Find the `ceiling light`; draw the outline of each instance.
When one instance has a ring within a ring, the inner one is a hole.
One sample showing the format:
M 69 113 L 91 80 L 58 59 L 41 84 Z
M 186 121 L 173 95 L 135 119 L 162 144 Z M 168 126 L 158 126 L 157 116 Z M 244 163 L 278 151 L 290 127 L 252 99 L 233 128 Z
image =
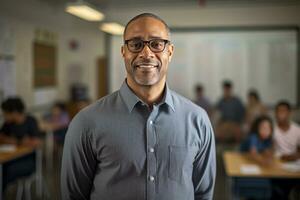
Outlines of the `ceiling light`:
M 100 26 L 100 30 L 101 30 L 108 33 L 115 35 L 122 35 L 124 31 L 124 26 L 121 25 L 117 23 L 104 23 Z
M 103 14 L 93 7 L 87 3 L 83 1 L 77 1 L 79 2 L 72 3 L 68 3 L 65 9 L 65 11 L 71 14 L 81 18 L 88 21 L 100 21 L 104 19 L 104 14 Z

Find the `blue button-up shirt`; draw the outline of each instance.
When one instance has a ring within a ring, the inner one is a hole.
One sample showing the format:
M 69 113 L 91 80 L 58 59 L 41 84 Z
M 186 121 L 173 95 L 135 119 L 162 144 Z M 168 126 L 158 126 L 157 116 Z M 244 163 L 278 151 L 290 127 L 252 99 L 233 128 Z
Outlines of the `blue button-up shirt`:
M 214 135 L 209 119 L 205 111 L 187 99 L 170 90 L 166 84 L 163 100 L 151 109 L 136 96 L 127 85 L 125 80 L 120 90 L 99 100 L 77 114 L 71 123 L 66 136 L 62 162 L 61 183 L 63 200 L 87 199 L 96 200 L 189 200 L 212 199 L 215 179 L 215 168 L 216 170 Z

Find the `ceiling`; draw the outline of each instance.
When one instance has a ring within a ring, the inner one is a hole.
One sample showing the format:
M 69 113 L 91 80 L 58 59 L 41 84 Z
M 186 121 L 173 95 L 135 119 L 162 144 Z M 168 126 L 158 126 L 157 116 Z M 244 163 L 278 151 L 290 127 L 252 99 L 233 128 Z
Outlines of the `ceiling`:
M 300 4 L 300 0 L 150 0 L 152 1 L 146 0 L 83 0 L 93 5 L 102 9 L 128 8 L 134 8 L 143 7 L 141 8 L 150 7 L 148 8 L 157 7 L 170 7 L 193 6 L 197 6 L 201 7 L 206 6 L 225 6 L 248 5 L 246 6 L 255 5 L 283 5 Z M 76 0 L 38 0 L 43 1 L 48 3 L 57 5 L 61 4 L 65 4 L 68 2 L 76 2 Z

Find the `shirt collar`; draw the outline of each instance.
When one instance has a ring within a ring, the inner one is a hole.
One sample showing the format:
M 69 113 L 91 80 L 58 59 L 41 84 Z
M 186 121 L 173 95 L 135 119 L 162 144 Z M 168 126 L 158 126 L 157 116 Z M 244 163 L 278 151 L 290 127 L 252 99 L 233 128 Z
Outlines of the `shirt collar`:
M 127 84 L 126 79 L 125 80 L 120 89 L 120 93 L 122 98 L 126 105 L 130 113 L 138 102 L 142 102 L 143 104 L 143 101 L 137 97 Z M 165 89 L 164 96 L 161 103 L 159 104 L 161 105 L 165 103 L 172 108 L 173 111 L 175 111 L 174 106 L 173 99 L 171 94 L 171 90 L 169 88 L 167 84 L 166 83 Z
M 164 97 L 162 103 L 166 103 L 169 107 L 171 107 L 172 110 L 175 111 L 174 104 L 172 96 L 171 91 L 169 88 L 167 82 L 165 86 L 165 90 Z
M 126 79 L 125 80 L 122 85 L 120 89 L 120 93 L 122 98 L 126 105 L 130 113 L 132 111 L 134 107 L 138 102 L 142 102 L 133 92 L 129 87 L 127 84 Z

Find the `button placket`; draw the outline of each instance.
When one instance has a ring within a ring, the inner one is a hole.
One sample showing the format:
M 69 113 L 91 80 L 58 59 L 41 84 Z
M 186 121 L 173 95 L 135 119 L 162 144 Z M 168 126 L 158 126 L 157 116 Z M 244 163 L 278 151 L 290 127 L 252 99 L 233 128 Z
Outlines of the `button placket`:
M 148 118 L 146 128 L 147 134 L 146 132 L 147 142 L 147 150 L 148 148 L 147 155 L 147 174 L 148 178 L 147 187 L 147 199 L 151 200 L 155 198 L 157 181 L 155 177 L 157 177 L 157 168 L 156 170 L 157 162 L 154 148 L 156 144 L 156 140 L 155 129 L 154 124 L 155 126 L 154 120 L 157 114 L 157 107 L 153 105 L 153 109 Z

